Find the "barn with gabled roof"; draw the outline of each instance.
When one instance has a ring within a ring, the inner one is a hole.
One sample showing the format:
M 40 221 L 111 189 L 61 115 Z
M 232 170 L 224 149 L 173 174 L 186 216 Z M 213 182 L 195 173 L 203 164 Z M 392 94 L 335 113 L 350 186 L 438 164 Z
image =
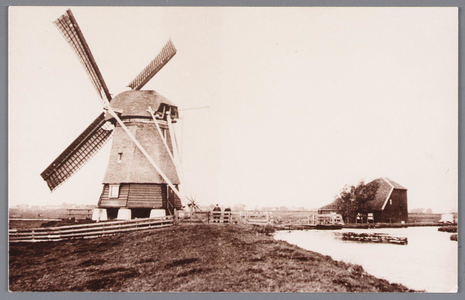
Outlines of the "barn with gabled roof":
M 377 183 L 377 188 L 374 199 L 368 201 L 368 211 L 373 217 L 373 221 L 376 223 L 408 223 L 408 212 L 407 189 L 399 184 L 388 178 L 382 177 L 371 182 Z M 320 213 L 330 213 L 332 212 L 341 213 L 338 208 L 339 207 L 338 202 L 341 199 L 337 199 L 331 203 L 322 207 L 317 211 Z
M 374 222 L 385 223 L 408 223 L 408 217 L 407 189 L 399 184 L 387 178 L 380 178 L 376 180 L 379 186 L 374 200 L 370 201 L 370 209 L 373 213 L 374 218 Z

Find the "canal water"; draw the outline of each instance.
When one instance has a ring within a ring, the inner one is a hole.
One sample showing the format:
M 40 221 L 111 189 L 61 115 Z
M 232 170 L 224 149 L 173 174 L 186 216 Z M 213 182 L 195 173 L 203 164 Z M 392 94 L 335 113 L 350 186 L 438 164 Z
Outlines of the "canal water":
M 377 277 L 386 279 L 392 283 L 400 283 L 412 289 L 423 290 L 430 292 L 457 292 L 458 272 L 458 242 L 449 240 L 451 233 L 439 232 L 437 227 L 410 227 L 408 228 L 364 229 L 320 230 L 296 231 L 280 231 L 275 233 L 275 239 L 286 241 L 302 248 L 330 256 L 334 259 L 356 264 L 363 266 L 365 271 Z M 395 236 L 408 237 L 408 245 L 383 244 L 375 243 L 365 243 L 350 241 L 345 241 L 338 237 L 342 232 L 371 233 L 385 233 Z

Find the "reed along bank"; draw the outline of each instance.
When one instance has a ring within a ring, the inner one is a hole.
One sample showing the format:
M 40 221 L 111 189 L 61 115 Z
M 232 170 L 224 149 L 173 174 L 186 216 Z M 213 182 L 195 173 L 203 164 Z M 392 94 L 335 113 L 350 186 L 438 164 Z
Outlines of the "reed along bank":
M 95 239 L 32 243 L 11 243 L 9 251 L 9 291 L 109 291 L 160 292 L 413 292 L 403 285 L 390 283 L 366 273 L 362 267 L 334 260 L 328 256 L 306 250 L 258 232 L 257 227 L 249 225 L 182 225 L 155 230 L 129 233 Z

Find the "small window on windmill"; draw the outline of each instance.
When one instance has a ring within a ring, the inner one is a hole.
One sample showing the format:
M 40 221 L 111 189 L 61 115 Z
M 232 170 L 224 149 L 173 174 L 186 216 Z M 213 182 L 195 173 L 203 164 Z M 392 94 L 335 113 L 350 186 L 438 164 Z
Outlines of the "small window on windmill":
M 392 199 L 388 200 L 390 201 L 390 205 L 392 205 Z
M 165 120 L 166 116 L 165 115 L 166 109 L 166 105 L 164 105 L 162 104 L 157 111 L 158 116 L 159 114 L 160 119 Z
M 111 184 L 113 185 L 109 185 L 109 198 L 118 198 L 119 196 L 119 185 L 117 184 Z
M 118 153 L 118 158 L 117 162 L 120 163 L 121 163 L 122 159 L 122 157 L 123 153 L 121 152 Z

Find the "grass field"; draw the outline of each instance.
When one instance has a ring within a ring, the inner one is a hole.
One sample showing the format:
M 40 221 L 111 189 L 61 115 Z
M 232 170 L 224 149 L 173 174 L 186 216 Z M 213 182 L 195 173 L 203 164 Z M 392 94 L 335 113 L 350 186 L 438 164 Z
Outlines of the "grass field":
M 27 243 L 10 244 L 10 260 L 9 287 L 11 291 L 130 291 L 149 292 L 153 291 L 200 292 L 406 292 L 411 290 L 399 284 L 392 284 L 385 280 L 369 275 L 359 266 L 336 261 L 327 256 L 305 250 L 282 241 L 276 241 L 270 236 L 258 233 L 256 227 L 243 225 L 183 225 L 158 230 L 130 233 L 90 240 L 74 240 L 59 242 Z

